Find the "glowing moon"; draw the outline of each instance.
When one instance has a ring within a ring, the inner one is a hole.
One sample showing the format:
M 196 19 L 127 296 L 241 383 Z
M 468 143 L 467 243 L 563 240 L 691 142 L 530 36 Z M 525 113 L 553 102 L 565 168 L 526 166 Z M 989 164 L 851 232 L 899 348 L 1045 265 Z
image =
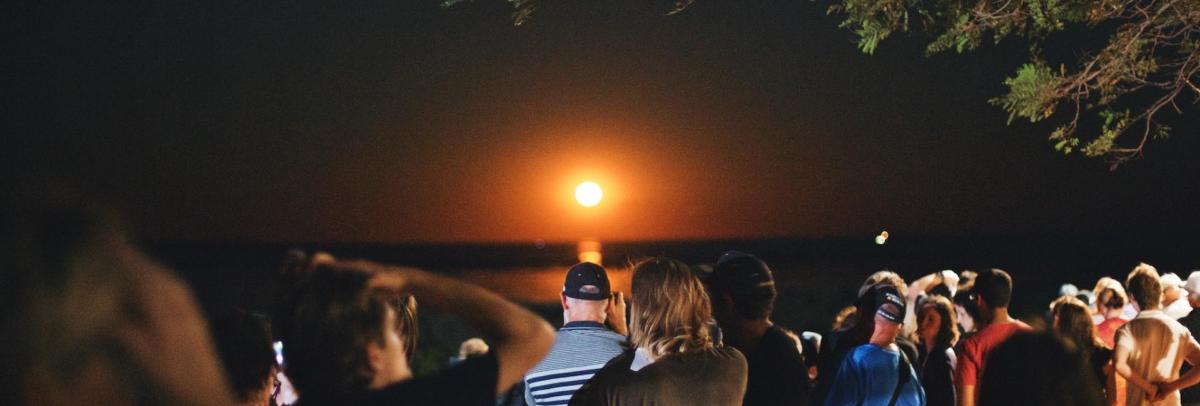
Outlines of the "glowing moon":
M 600 186 L 594 182 L 589 181 L 579 184 L 575 190 L 575 197 L 579 204 L 586 207 L 592 207 L 597 205 L 601 200 L 603 196 L 603 192 Z

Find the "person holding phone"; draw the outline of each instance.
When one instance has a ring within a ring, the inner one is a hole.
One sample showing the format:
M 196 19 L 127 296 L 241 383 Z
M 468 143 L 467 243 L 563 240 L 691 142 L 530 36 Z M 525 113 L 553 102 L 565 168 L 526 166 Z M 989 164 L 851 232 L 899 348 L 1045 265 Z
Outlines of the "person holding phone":
M 588 262 L 582 262 L 568 269 L 560 297 L 563 313 L 564 326 L 557 331 L 555 343 L 547 357 L 525 375 L 525 401 L 529 406 L 564 405 L 568 403 L 577 389 L 587 381 L 610 360 L 622 352 L 627 333 L 625 321 L 625 300 L 621 292 L 612 292 L 606 270 L 600 265 Z

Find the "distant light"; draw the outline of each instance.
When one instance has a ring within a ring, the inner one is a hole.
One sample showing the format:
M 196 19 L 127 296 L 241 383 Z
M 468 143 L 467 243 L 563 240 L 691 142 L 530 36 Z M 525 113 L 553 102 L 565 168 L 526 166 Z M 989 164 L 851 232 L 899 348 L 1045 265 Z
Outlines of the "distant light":
M 579 262 L 591 262 L 597 264 L 602 264 L 601 243 L 595 240 L 584 240 L 577 243 L 578 257 Z
M 603 196 L 603 192 L 601 188 L 596 182 L 587 181 L 578 185 L 575 191 L 576 200 L 583 206 L 588 207 L 594 207 L 600 202 Z
M 889 232 L 885 230 L 880 233 L 880 234 L 876 236 L 874 240 L 877 245 L 884 245 L 889 237 Z

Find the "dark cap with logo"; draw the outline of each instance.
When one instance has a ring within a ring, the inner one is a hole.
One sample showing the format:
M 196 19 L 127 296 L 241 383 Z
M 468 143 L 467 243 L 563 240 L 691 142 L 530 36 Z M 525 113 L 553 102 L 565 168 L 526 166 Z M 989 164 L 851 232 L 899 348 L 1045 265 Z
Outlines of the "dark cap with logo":
M 589 262 L 582 262 L 569 268 L 563 286 L 563 294 L 572 298 L 586 300 L 602 300 L 609 299 L 611 295 L 610 285 L 605 269 L 600 265 Z
M 898 324 L 903 322 L 905 317 L 906 309 L 905 299 L 901 297 L 896 288 L 890 285 L 884 284 L 879 284 L 874 287 L 876 314 L 894 323 Z

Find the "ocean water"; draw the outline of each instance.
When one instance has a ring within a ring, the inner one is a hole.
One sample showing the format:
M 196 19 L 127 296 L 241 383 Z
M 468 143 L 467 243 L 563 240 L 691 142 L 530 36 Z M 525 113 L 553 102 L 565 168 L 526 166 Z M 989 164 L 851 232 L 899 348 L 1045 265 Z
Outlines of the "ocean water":
M 1101 275 L 1121 279 L 1138 261 L 1156 265 L 1160 272 L 1175 272 L 1185 279 L 1192 269 L 1200 269 L 1200 238 L 1188 236 L 1112 236 L 930 237 L 908 239 L 894 236 L 885 245 L 876 245 L 872 238 L 816 238 L 798 239 L 625 242 L 602 243 L 601 252 L 615 289 L 629 293 L 630 264 L 641 258 L 665 255 L 699 266 L 710 264 L 725 250 L 738 250 L 758 255 L 773 268 L 779 293 L 772 320 L 790 330 L 827 332 L 837 311 L 850 303 L 861 281 L 875 270 L 890 269 L 910 280 L 941 269 L 963 270 L 994 267 L 1007 270 L 1014 278 L 1013 315 L 1030 320 L 1041 317 L 1062 283 L 1071 283 L 1088 290 Z M 214 313 L 237 307 L 267 313 L 277 292 L 274 274 L 289 249 L 328 251 L 341 258 L 362 258 L 389 263 L 416 266 L 483 286 L 533 309 L 555 325 L 562 323 L 558 297 L 565 269 L 578 261 L 577 242 L 500 244 L 321 244 L 151 243 L 149 253 L 174 268 L 190 283 L 207 313 Z M 475 333 L 456 320 L 431 309 L 422 309 L 417 372 L 439 368 L 464 340 Z

